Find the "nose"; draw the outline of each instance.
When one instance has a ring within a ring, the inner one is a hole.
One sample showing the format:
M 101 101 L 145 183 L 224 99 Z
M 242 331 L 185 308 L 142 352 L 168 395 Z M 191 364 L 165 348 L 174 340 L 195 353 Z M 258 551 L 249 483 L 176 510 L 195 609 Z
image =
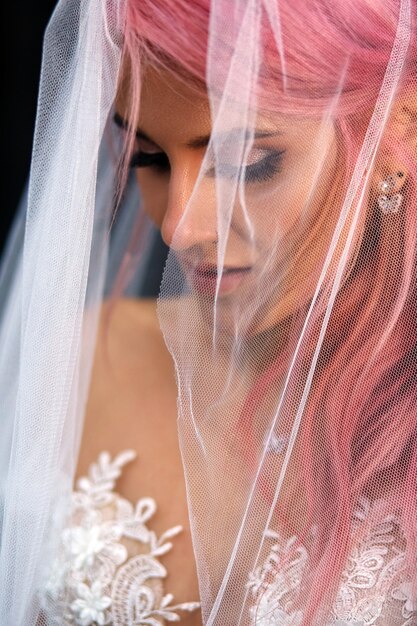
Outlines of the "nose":
M 176 167 L 172 165 L 169 187 L 168 204 L 161 226 L 161 235 L 167 245 L 177 251 L 181 251 L 196 245 L 215 242 L 217 238 L 215 195 L 214 185 L 208 184 L 205 179 L 198 180 L 198 170 L 196 171 L 190 166 Z

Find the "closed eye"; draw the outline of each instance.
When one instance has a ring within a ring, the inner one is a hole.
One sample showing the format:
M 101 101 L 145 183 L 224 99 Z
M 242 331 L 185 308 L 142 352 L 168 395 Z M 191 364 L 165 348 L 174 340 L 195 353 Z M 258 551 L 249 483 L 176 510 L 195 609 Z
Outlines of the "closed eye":
M 167 156 L 164 152 L 147 152 L 140 150 L 134 153 L 130 161 L 130 168 L 139 168 L 152 167 L 162 172 L 166 172 L 170 170 L 170 165 L 169 160 Z
M 148 137 L 143 133 L 139 131 L 136 134 L 136 143 L 135 150 L 130 160 L 129 164 L 131 168 L 136 168 L 153 167 L 164 172 L 169 171 L 170 167 L 169 160 L 166 154 Z M 116 112 L 113 117 L 116 126 L 124 131 L 128 131 L 128 122 L 125 120 Z
M 286 150 L 262 150 L 264 156 L 258 160 L 249 164 L 239 166 L 241 167 L 225 164 L 219 164 L 216 168 L 212 168 L 206 172 L 207 176 L 215 177 L 216 175 L 225 178 L 234 179 L 238 178 L 243 180 L 248 183 L 252 183 L 267 181 L 271 179 L 281 171 L 281 164 Z

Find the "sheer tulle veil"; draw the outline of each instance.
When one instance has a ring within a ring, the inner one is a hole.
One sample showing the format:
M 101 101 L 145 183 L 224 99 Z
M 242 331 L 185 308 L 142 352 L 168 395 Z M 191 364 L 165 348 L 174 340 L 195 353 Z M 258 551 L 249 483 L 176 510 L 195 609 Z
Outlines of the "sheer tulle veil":
M 181 83 L 209 102 L 212 132 L 171 241 L 158 301 L 159 324 L 175 365 L 178 389 L 178 426 L 204 623 L 210 626 L 271 625 L 327 626 L 349 553 L 370 528 L 394 520 L 405 549 L 396 562 L 395 576 L 408 581 L 410 604 L 417 596 L 417 555 L 416 256 L 417 208 L 417 8 L 414 0 L 307 0 L 60 0 L 47 28 L 27 202 L 21 207 L 3 259 L 0 280 L 0 422 L 1 624 L 47 626 L 40 591 L 50 569 L 66 517 L 80 443 L 100 311 L 106 298 L 137 292 L 149 256 L 153 227 L 142 209 L 141 193 L 129 172 L 142 91 L 152 70 Z M 122 88 L 128 93 L 125 134 L 113 125 L 116 99 Z M 278 581 L 302 579 L 302 592 L 285 604 Z M 271 545 L 280 536 L 288 547 L 265 566 Z M 204 241 L 185 246 L 183 232 L 205 232 Z M 310 556 L 299 566 L 305 545 Z

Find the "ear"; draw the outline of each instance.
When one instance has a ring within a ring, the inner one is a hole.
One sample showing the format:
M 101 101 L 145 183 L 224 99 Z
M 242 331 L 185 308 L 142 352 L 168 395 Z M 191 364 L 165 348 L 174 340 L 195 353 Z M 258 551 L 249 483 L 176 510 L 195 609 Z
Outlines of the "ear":
M 372 186 L 377 193 L 381 193 L 381 186 L 385 181 L 390 180 L 390 193 L 394 194 L 400 192 L 406 184 L 409 173 L 408 168 L 402 157 L 403 152 L 407 152 L 417 156 L 417 84 L 413 84 L 409 89 L 405 89 L 397 98 L 393 106 L 387 126 L 379 150 L 375 166 Z

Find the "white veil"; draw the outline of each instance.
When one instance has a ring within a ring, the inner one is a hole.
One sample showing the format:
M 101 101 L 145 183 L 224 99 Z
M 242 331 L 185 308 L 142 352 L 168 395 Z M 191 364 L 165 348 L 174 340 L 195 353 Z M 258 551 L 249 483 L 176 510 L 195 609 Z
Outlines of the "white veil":
M 36 594 L 48 550 L 52 517 L 59 517 L 61 498 L 65 510 L 77 457 L 99 309 L 102 300 L 107 258 L 107 242 L 113 202 L 113 178 L 109 159 L 99 168 L 99 150 L 116 89 L 121 52 L 120 41 L 123 18 L 119 3 L 72 1 L 58 4 L 46 33 L 38 109 L 27 205 L 19 215 L 5 259 L 1 288 L 2 311 L 1 326 L 1 425 L 0 448 L 1 478 L 1 540 L 0 577 L 1 581 L 0 620 L 2 624 L 35 624 L 39 609 Z
M 162 294 L 175 283 L 179 299 L 160 298 L 159 313 L 162 330 L 176 364 L 179 392 L 179 433 L 184 462 L 205 625 L 247 624 L 255 596 L 258 600 L 255 623 L 272 625 L 291 624 L 306 624 L 330 624 L 328 612 L 336 579 L 325 556 L 303 571 L 297 541 L 287 553 L 279 553 L 275 543 L 275 557 L 267 561 L 268 550 L 286 526 L 282 519 L 292 507 L 300 525 L 297 532 L 307 532 L 309 516 L 301 504 L 303 489 L 323 490 L 329 503 L 321 509 L 319 546 L 331 545 L 336 562 L 343 549 L 344 507 L 359 506 L 354 489 L 341 500 L 343 477 L 349 476 L 349 456 L 343 457 L 334 437 L 344 438 L 350 420 L 340 403 L 347 402 L 352 413 L 375 394 L 365 383 L 386 349 L 404 304 L 393 306 L 395 288 L 388 278 L 380 310 L 368 328 L 375 330 L 376 343 L 369 342 L 364 363 L 354 363 L 355 348 L 351 346 L 352 369 L 341 349 L 342 369 L 328 367 L 341 380 L 326 381 L 326 363 L 331 361 L 339 299 L 377 250 L 365 244 L 368 228 L 389 230 L 399 214 L 387 216 L 373 188 L 376 165 L 389 176 L 388 153 L 381 153 L 390 115 L 397 104 L 407 66 L 415 52 L 415 32 L 411 28 L 413 7 L 407 2 L 399 2 L 396 26 L 383 75 L 363 79 L 375 83 L 372 106 L 346 178 L 333 191 L 333 221 L 320 256 L 311 258 L 310 272 L 291 315 L 287 315 L 265 330 L 261 327 L 274 301 L 284 300 L 298 271 L 297 254 L 315 255 L 307 234 L 314 227 L 310 219 L 330 155 L 323 148 L 329 121 L 337 117 L 349 87 L 349 72 L 355 60 L 347 48 L 343 65 L 329 72 L 329 93 L 319 93 L 311 68 L 310 114 L 321 120 L 316 133 L 317 158 L 300 220 L 293 228 L 293 240 L 300 248 L 286 248 L 286 234 L 279 220 L 281 194 L 285 198 L 285 182 L 280 181 L 258 201 L 244 177 L 244 165 L 249 169 L 258 129 L 265 119 L 274 120 L 273 111 L 291 110 L 295 125 L 309 86 L 299 84 L 293 73 L 297 42 L 290 39 L 292 22 L 299 18 L 299 34 L 311 35 L 297 3 L 212 1 L 207 78 L 212 108 L 212 134 L 202 169 L 173 240 L 162 284 Z M 227 294 L 230 259 L 236 258 L 236 232 L 246 241 L 246 265 L 251 265 L 246 288 Z M 200 207 L 204 205 L 205 219 L 215 222 L 213 244 L 183 250 L 181 231 L 193 228 Z M 416 404 L 410 395 L 403 404 L 400 391 L 392 393 L 391 402 L 398 403 L 397 416 L 408 423 L 409 445 L 415 446 Z M 400 272 L 401 252 L 392 231 L 389 272 Z M 210 205 L 203 182 L 215 166 L 216 207 Z M 408 367 L 408 384 L 415 388 L 415 357 L 406 350 L 401 376 Z M 358 331 L 346 308 L 338 330 L 345 337 Z M 176 257 L 189 271 L 183 286 L 171 263 Z M 320 577 L 331 594 L 319 596 L 317 613 L 311 612 Z M 384 481 L 383 475 L 368 487 L 369 502 L 375 501 Z M 323 420 L 332 420 L 332 410 L 342 422 L 331 436 Z M 266 20 L 276 49 L 272 53 L 263 39 Z M 405 485 L 394 479 L 395 489 L 406 507 Z M 369 415 L 360 424 L 376 436 L 377 430 Z M 216 264 L 216 288 L 210 284 L 208 263 Z M 388 459 L 380 465 L 389 473 L 402 464 Z M 352 438 L 348 455 L 360 457 L 358 441 Z M 303 469 L 311 476 L 311 486 L 297 480 Z M 270 227 L 266 250 L 262 249 L 265 221 Z M 314 399 L 314 386 L 321 386 L 323 404 Z M 303 586 L 296 600 L 289 591 L 301 581 Z M 331 468 L 331 452 L 346 466 Z M 415 290 L 410 286 L 411 309 L 416 313 Z M 316 423 L 310 421 L 309 406 L 316 406 Z M 232 163 L 244 164 L 231 174 L 226 168 Z M 343 386 L 352 384 L 352 394 L 343 395 Z M 298 525 L 290 522 L 286 531 L 295 533 Z M 409 348 L 416 340 L 405 330 Z M 322 2 L 322 9 L 332 12 L 330 4 Z M 194 280 L 195 294 L 186 296 Z M 410 207 L 415 205 L 415 195 L 409 194 Z M 311 436 L 312 448 L 308 451 L 304 446 Z M 278 225 L 271 220 L 268 211 L 277 216 Z M 351 110 L 360 108 L 352 97 Z M 378 624 L 391 624 L 387 616 Z M 299 172 L 298 183 L 301 187 L 303 172 Z M 288 533 L 289 544 L 297 536 Z M 334 384 L 333 397 L 327 385 Z
M 326 0 L 299 3 L 288 0 L 200 0 L 192 8 L 209 14 L 205 81 L 212 117 L 212 131 L 204 159 L 171 244 L 158 303 L 160 326 L 175 363 L 178 387 L 178 424 L 204 621 L 205 625 L 327 626 L 335 601 L 351 538 L 367 535 L 359 521 L 369 509 L 369 525 L 389 522 L 404 530 L 407 546 L 386 586 L 406 581 L 415 600 L 415 578 L 411 581 L 415 480 L 412 470 L 417 458 L 415 353 L 417 180 L 416 151 L 416 7 L 412 0 L 373 3 L 357 0 L 345 10 Z M 140 209 L 135 184 L 126 187 L 118 226 L 109 237 L 118 192 L 119 158 L 123 146 L 112 139 L 111 120 L 120 74 L 127 8 L 134 6 L 150 19 L 169 22 L 169 7 L 159 0 L 60 0 L 47 30 L 27 205 L 19 216 L 4 258 L 1 279 L 0 371 L 1 625 L 46 626 L 47 618 L 41 617 L 38 592 L 54 554 L 65 519 L 78 454 L 99 315 L 103 300 L 115 287 Z M 144 268 L 152 227 L 144 225 L 128 262 L 133 294 Z M 213 234 L 204 244 L 183 248 L 181 230 L 197 227 Z M 272 149 L 265 137 L 283 135 L 290 127 L 294 139 Z M 172 32 L 173 67 L 179 69 L 174 46 L 187 45 Z M 380 27 L 367 30 L 367 40 L 358 39 L 364 22 Z M 190 10 L 186 0 L 178 3 L 178 20 Z M 376 609 L 388 621 L 391 615 L 382 600 Z M 336 33 L 340 33 L 340 48 L 330 56 Z M 303 155 L 314 146 L 315 158 L 307 163 Z M 402 621 L 411 626 L 414 613 Z M 148 48 L 158 49 L 156 36 Z M 362 606 L 370 599 L 361 591 Z M 397 113 L 405 127 L 398 130 Z M 165 63 L 171 51 L 162 50 Z

